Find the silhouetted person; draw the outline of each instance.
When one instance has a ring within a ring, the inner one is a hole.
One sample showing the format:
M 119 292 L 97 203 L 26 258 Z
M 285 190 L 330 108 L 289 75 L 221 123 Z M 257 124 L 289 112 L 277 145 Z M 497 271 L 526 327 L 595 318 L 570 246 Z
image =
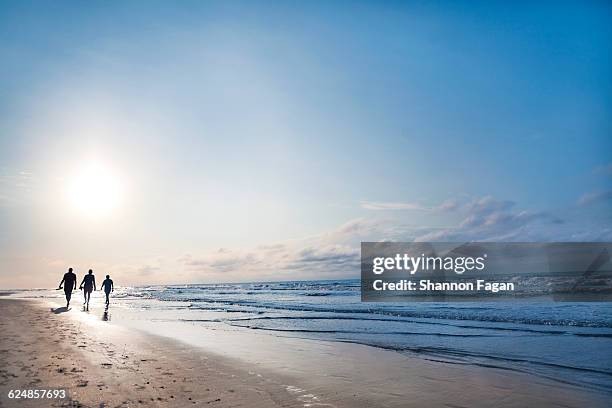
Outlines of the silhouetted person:
M 70 302 L 71 296 L 73 289 L 76 289 L 76 283 L 77 279 L 76 274 L 73 273 L 73 268 L 69 268 L 68 272 L 64 274 L 63 278 L 59 285 L 58 289 L 62 289 L 62 283 L 64 286 L 64 290 L 67 303 L 66 308 L 68 308 Z
M 111 280 L 109 275 L 106 275 L 106 279 L 105 279 L 102 284 L 101 291 L 103 288 L 106 296 L 106 305 L 110 304 L 109 303 L 109 296 L 112 291 L 114 291 L 113 281 Z
M 85 275 L 80 285 L 80 286 L 84 291 L 85 304 L 89 305 L 90 298 L 92 290 L 96 290 L 95 278 L 93 274 L 93 270 L 91 269 L 90 268 L 87 275 Z

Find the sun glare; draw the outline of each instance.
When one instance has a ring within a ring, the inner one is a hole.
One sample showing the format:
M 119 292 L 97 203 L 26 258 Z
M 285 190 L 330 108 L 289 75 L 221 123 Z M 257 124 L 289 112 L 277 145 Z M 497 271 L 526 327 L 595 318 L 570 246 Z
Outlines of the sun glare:
M 80 214 L 90 217 L 99 217 L 107 215 L 113 212 L 120 204 L 122 192 L 120 180 L 113 171 L 111 167 L 97 162 L 88 163 L 78 168 L 70 179 L 67 187 L 67 197 L 72 207 L 76 209 Z

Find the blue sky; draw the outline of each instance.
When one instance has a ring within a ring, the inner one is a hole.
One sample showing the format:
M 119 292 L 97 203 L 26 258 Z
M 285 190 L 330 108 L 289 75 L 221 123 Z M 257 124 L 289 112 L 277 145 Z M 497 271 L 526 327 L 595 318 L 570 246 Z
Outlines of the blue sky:
M 355 262 L 359 240 L 612 240 L 612 122 L 612 7 L 604 2 L 398 2 L 0 2 L 0 7 L 0 229 L 0 285 L 13 286 L 48 284 L 69 264 L 85 270 L 90 264 L 132 283 L 356 276 Z M 82 216 L 63 192 L 89 162 L 98 162 L 122 187 L 121 204 L 101 217 Z M 14 270 L 41 273 L 39 280 L 14 276 Z

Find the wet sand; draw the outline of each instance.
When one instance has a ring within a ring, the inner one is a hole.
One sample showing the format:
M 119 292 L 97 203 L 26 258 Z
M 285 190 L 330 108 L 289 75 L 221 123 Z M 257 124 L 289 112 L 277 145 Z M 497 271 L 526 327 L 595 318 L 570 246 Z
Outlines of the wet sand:
M 567 385 L 514 371 L 430 361 L 361 345 L 246 334 L 242 332 L 219 333 L 201 328 L 191 345 L 107 322 L 81 311 L 79 304 L 67 312 L 56 308 L 51 309 L 45 302 L 1 298 L 0 306 L 0 407 L 75 406 L 100 407 L 156 406 L 257 407 L 521 407 L 529 406 L 602 407 L 607 403 L 605 396 Z M 6 393 L 11 389 L 44 389 L 66 388 L 70 397 L 65 400 L 9 400 Z M 160 331 L 168 330 L 168 337 L 174 337 L 173 326 L 149 321 Z

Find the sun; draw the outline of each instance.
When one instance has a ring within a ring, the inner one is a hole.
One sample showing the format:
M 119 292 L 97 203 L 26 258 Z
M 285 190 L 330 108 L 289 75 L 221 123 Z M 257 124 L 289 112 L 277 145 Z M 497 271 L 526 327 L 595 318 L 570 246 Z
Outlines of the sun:
M 121 180 L 111 166 L 100 162 L 89 162 L 78 167 L 70 178 L 67 187 L 67 198 L 71 206 L 81 214 L 88 217 L 97 218 L 111 214 L 119 206 L 122 196 L 122 185 Z

